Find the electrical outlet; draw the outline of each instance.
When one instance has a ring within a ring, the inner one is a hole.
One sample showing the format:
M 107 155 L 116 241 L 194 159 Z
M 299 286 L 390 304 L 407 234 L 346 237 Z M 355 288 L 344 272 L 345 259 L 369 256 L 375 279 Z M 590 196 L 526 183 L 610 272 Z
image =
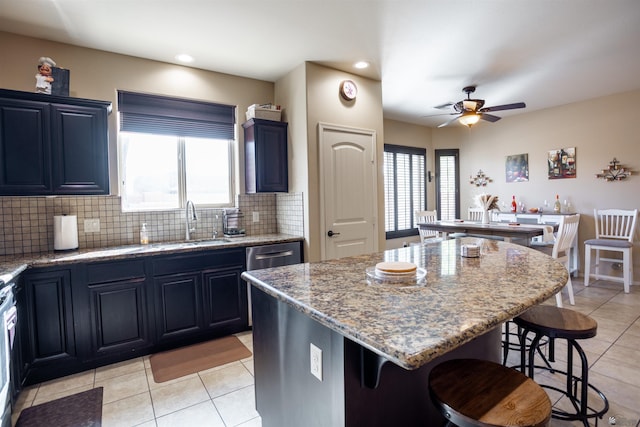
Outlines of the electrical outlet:
M 312 343 L 310 343 L 310 370 L 311 374 L 315 376 L 318 380 L 323 381 L 322 376 L 322 350 L 316 346 Z
M 253 217 L 253 221 L 254 223 L 258 223 L 259 221 L 259 212 L 255 211 L 253 212 L 252 213 Z
M 98 232 L 100 231 L 100 221 L 97 217 L 93 219 L 85 219 L 84 222 L 84 229 L 85 233 L 89 233 Z

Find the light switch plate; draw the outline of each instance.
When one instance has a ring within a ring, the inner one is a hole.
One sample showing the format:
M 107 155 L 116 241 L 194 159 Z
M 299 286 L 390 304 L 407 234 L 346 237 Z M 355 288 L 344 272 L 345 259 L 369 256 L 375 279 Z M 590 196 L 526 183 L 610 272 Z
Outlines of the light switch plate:
M 322 350 L 316 346 L 312 343 L 310 343 L 310 370 L 311 374 L 315 376 L 318 380 L 322 381 Z
M 259 211 L 254 211 L 253 213 L 252 211 L 253 221 L 255 223 L 259 222 Z

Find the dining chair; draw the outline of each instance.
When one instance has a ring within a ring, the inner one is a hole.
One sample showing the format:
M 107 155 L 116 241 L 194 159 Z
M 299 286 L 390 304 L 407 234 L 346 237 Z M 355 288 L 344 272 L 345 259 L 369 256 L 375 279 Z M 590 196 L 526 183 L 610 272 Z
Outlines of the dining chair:
M 468 208 L 468 212 L 467 219 L 470 221 L 478 221 L 478 222 L 482 221 L 482 218 L 484 210 L 482 208 L 474 207 L 470 207 L 472 208 Z
M 585 256 L 584 285 L 588 287 L 590 278 L 622 281 L 624 285 L 624 292 L 629 294 L 629 287 L 633 280 L 633 263 L 632 250 L 638 209 L 631 210 L 613 209 L 594 209 L 595 227 L 595 239 L 585 240 Z M 601 261 L 618 263 L 622 261 L 623 277 L 600 274 L 600 265 Z M 600 251 L 615 252 L 622 252 L 622 258 L 604 258 L 600 256 Z M 594 273 L 591 273 L 591 250 L 595 250 Z
M 560 221 L 558 230 L 553 247 L 551 256 L 563 264 L 569 273 L 568 279 L 565 285 L 569 295 L 570 304 L 575 305 L 574 295 L 572 285 L 570 266 L 570 251 L 573 245 L 574 240 L 577 235 L 580 217 L 580 214 L 562 216 Z M 556 301 L 557 307 L 563 308 L 562 296 L 560 291 L 556 295 Z
M 415 211 L 415 223 L 418 228 L 421 244 L 425 243 L 426 239 L 436 238 L 439 237 L 439 233 L 435 230 L 429 230 L 421 229 L 417 224 L 423 223 L 434 222 L 437 220 L 437 210 L 431 211 Z

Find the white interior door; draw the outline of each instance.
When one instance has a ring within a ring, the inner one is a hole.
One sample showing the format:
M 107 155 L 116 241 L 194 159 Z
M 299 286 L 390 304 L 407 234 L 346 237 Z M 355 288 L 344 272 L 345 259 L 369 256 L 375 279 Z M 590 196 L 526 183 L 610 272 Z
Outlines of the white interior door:
M 321 232 L 324 237 L 321 247 L 322 260 L 331 259 L 374 252 L 377 248 L 377 219 L 376 136 L 375 131 L 319 123 L 319 132 L 321 209 L 324 214 Z

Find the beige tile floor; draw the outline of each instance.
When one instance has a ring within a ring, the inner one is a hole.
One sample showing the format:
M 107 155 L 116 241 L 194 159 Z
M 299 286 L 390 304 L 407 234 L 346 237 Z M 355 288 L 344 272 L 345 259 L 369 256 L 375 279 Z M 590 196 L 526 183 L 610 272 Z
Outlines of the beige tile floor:
M 601 391 L 608 398 L 610 408 L 598 425 L 603 426 L 610 425 L 609 417 L 615 417 L 615 426 L 634 427 L 640 426 L 640 286 L 631 286 L 630 293 L 624 294 L 621 283 L 597 281 L 591 283 L 589 287 L 584 287 L 582 278 L 573 279 L 575 298 L 575 306 L 570 306 L 567 292 L 563 289 L 563 303 L 565 308 L 573 309 L 590 316 L 598 322 L 597 337 L 579 341 L 586 354 L 589 365 L 589 382 Z M 564 376 L 555 375 L 539 370 L 534 375 L 536 381 L 542 384 L 548 384 L 564 389 Z M 556 362 L 551 364 L 557 369 L 566 371 L 566 345 L 559 339 L 556 343 Z M 558 393 L 549 390 L 551 401 L 558 408 L 567 410 L 568 401 Z M 582 423 L 575 421 L 571 422 L 551 419 L 550 427 L 581 426 Z M 597 409 L 603 408 L 601 401 L 591 390 L 588 397 L 589 405 Z M 510 352 L 508 365 L 519 365 L 519 353 Z M 579 367 L 576 354 L 574 358 L 574 374 Z M 545 303 L 555 306 L 555 297 Z M 593 418 L 589 425 L 597 425 Z M 542 365 L 542 360 L 537 360 L 535 364 Z
M 121 426 L 166 427 L 171 426 L 258 427 L 262 424 L 254 403 L 253 359 L 250 358 L 160 384 L 154 382 L 147 356 L 100 368 L 29 387 L 22 392 L 13 418 L 14 423 L 21 409 L 98 386 L 104 386 L 103 427 Z M 630 294 L 624 294 L 621 284 L 599 281 L 586 288 L 581 285 L 582 279 L 574 279 L 576 306 L 570 306 L 565 291 L 565 306 L 592 316 L 598 323 L 598 335 L 582 342 L 590 364 L 590 382 L 601 390 L 609 398 L 610 410 L 598 425 L 609 425 L 608 416 L 615 416 L 617 426 L 637 427 L 640 422 L 640 286 L 632 286 Z M 562 344 L 558 343 L 556 349 L 556 365 L 567 359 Z M 578 426 L 581 423 L 552 420 L 551 427 Z M 554 382 L 560 381 L 549 374 L 539 373 L 535 380 Z M 251 333 L 239 334 L 242 342 L 251 350 Z M 561 407 L 566 403 L 552 395 L 552 400 Z M 511 351 L 510 359 L 515 365 L 518 355 Z M 555 298 L 547 303 L 555 304 Z
M 12 417 L 14 425 L 20 412 L 24 408 L 97 387 L 104 386 L 102 427 L 130 427 L 134 426 L 149 427 L 191 426 L 230 427 L 261 427 L 261 421 L 255 409 L 254 396 L 253 359 L 249 358 L 162 383 L 155 383 L 147 356 L 146 356 L 54 380 L 25 388 L 20 395 Z M 251 350 L 252 346 L 251 332 L 238 334 L 239 339 Z

